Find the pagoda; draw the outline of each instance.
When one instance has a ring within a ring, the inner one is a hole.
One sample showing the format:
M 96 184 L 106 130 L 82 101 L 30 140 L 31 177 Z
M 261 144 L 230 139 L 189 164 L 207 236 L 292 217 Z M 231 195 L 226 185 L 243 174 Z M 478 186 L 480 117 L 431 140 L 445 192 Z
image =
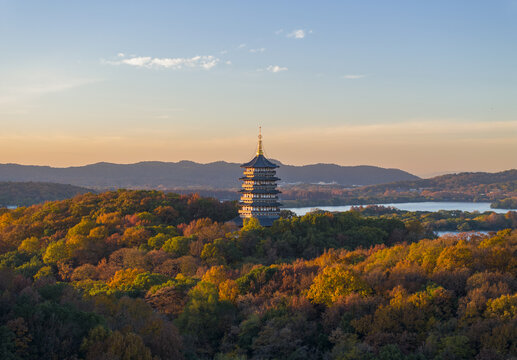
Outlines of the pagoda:
M 279 218 L 279 208 L 282 204 L 278 203 L 278 195 L 280 192 L 277 188 L 276 182 L 281 179 L 276 177 L 276 170 L 279 166 L 268 160 L 264 155 L 262 140 L 261 130 L 259 127 L 258 146 L 256 155 L 250 162 L 240 165 L 244 169 L 243 176 L 239 179 L 243 181 L 242 189 L 239 191 L 242 193 L 240 202 L 241 208 L 239 211 L 240 217 L 243 221 L 247 218 L 257 218 L 262 226 L 271 226 L 275 220 Z

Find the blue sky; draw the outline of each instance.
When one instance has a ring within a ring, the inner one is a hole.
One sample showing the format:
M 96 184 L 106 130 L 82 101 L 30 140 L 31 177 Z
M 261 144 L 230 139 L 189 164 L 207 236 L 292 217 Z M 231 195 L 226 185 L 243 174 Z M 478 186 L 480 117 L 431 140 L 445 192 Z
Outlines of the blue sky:
M 262 124 L 268 155 L 291 164 L 330 162 L 346 165 L 366 164 L 400 168 L 422 175 L 451 171 L 515 169 L 517 138 L 517 1 L 266 1 L 256 2 L 230 1 L 86 1 L 0 1 L 0 118 L 3 130 L 0 136 L 0 162 L 67 166 L 103 161 L 127 163 L 145 160 L 246 161 L 254 152 L 257 127 Z

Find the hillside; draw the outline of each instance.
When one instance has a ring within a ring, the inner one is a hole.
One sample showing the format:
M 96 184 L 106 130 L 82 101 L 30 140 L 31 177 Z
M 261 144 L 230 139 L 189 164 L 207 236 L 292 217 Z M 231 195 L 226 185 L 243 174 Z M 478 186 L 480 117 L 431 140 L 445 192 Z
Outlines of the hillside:
M 435 191 L 466 191 L 470 190 L 481 193 L 486 193 L 508 191 L 517 191 L 517 169 L 509 170 L 495 173 L 481 172 L 469 172 L 443 175 L 427 179 L 421 179 L 413 181 L 403 181 L 369 187 L 368 189 L 379 192 L 392 190 L 403 191 L 408 191 L 413 189 Z
M 73 197 L 79 194 L 81 194 L 93 191 L 86 188 L 65 184 L 37 182 L 0 182 L 0 207 L 4 206 L 27 206 L 48 201 L 61 200 Z
M 517 232 L 509 229 L 487 236 L 479 235 L 426 239 L 422 224 L 415 218 L 401 220 L 374 215 L 390 209 L 368 208 L 368 217 L 356 211 L 341 213 L 316 212 L 302 217 L 284 217 L 267 229 L 252 221 L 240 230 L 225 222 L 236 215 L 235 203 L 223 202 L 194 195 L 184 196 L 156 191 L 119 191 L 96 194 L 83 194 L 71 199 L 12 210 L 0 208 L 0 359 L 140 359 L 144 360 L 187 359 L 280 359 L 307 360 L 330 359 L 384 360 L 455 359 L 499 360 L 516 358 L 517 352 L 517 293 L 516 270 Z M 430 215 L 426 221 L 439 221 Z
M 321 205 L 335 205 L 425 201 L 492 201 L 501 200 L 517 196 L 517 170 L 514 169 L 496 173 L 474 172 L 442 175 L 428 179 L 421 179 L 366 186 L 352 189 L 340 186 L 327 186 L 307 185 L 289 186 L 283 188 L 282 200 L 288 205 L 304 205 L 308 206 Z M 505 206 L 509 201 L 504 203 L 498 202 Z
M 239 177 L 243 175 L 239 164 L 220 161 L 206 164 L 202 164 L 188 161 L 178 162 L 143 162 L 132 164 L 99 163 L 78 167 L 56 168 L 45 166 L 32 166 L 13 164 L 0 164 L 0 181 L 40 181 L 71 184 L 81 186 L 100 189 L 111 188 L 136 188 L 159 189 L 188 188 L 215 188 L 224 189 L 240 187 Z M 407 180 L 417 180 L 418 177 L 397 169 L 387 169 L 370 166 L 342 166 L 331 164 L 317 164 L 302 166 L 282 165 L 277 173 L 284 183 L 336 183 L 344 186 L 359 185 L 368 185 Z

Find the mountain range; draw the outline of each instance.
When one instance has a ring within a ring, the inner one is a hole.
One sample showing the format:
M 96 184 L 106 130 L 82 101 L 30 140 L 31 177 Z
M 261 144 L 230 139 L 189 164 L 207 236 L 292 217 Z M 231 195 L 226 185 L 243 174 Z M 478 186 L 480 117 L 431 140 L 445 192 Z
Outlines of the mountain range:
M 183 188 L 190 189 L 203 188 L 226 189 L 240 187 L 239 177 L 243 175 L 239 164 L 221 161 L 203 164 L 190 161 L 170 162 L 149 161 L 132 164 L 118 164 L 102 162 L 83 166 L 60 168 L 55 167 L 12 164 L 0 164 L 0 181 L 23 182 L 37 181 L 76 185 L 96 189 L 132 188 L 155 189 L 166 189 Z M 419 177 L 398 169 L 389 169 L 372 166 L 343 166 L 332 164 L 317 164 L 300 166 L 286 165 L 281 164 L 277 172 L 283 184 L 333 184 L 345 186 L 364 185 L 371 185 L 403 181 L 419 180 Z

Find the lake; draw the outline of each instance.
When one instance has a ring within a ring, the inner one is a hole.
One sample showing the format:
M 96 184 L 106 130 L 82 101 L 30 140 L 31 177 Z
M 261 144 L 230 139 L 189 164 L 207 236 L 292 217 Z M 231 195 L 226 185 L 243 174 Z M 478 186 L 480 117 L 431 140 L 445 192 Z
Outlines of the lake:
M 469 231 L 465 232 L 461 231 L 435 231 L 438 237 L 449 235 L 467 234 L 470 236 L 474 235 L 475 234 L 487 235 L 492 232 L 488 231 Z
M 478 203 L 470 202 L 414 202 L 412 203 L 400 203 L 378 204 L 372 204 L 376 205 L 396 208 L 400 210 L 411 211 L 422 211 L 435 212 L 441 210 L 459 210 L 467 212 L 472 212 L 477 211 L 481 213 L 488 211 L 499 213 L 505 213 L 509 211 L 517 211 L 517 209 L 492 209 L 489 202 L 476 202 Z M 348 205 L 344 206 L 318 206 L 308 207 L 288 208 L 286 209 L 295 212 L 299 217 L 315 209 L 320 209 L 325 211 L 338 212 L 348 211 L 353 206 L 358 206 L 356 205 Z

